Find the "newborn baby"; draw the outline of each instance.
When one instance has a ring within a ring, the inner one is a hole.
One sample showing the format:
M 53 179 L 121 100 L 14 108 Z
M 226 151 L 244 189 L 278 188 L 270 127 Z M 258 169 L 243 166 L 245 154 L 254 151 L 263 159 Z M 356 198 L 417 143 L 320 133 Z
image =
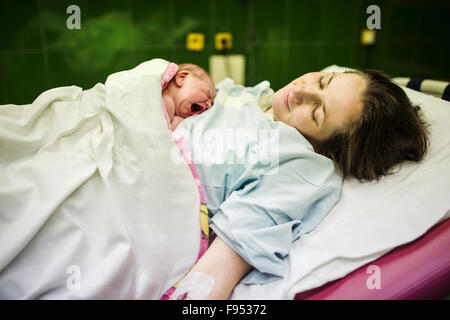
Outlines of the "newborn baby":
M 183 119 L 193 115 L 202 113 L 211 107 L 216 93 L 215 87 L 213 82 L 206 71 L 202 68 L 193 64 L 180 64 L 175 74 L 163 90 L 162 95 L 163 100 L 171 126 L 173 131 Z M 169 68 L 176 68 L 176 64 L 170 64 Z

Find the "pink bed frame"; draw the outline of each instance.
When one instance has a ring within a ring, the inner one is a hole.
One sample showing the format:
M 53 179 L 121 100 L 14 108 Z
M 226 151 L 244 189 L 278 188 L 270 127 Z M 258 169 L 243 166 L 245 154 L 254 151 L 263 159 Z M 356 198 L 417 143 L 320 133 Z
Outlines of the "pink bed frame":
M 395 299 L 441 299 L 450 295 L 450 218 L 430 229 L 426 234 L 412 242 L 398 247 L 376 260 L 356 270 L 343 278 L 326 284 L 318 288 L 295 294 L 295 299 L 320 300 L 371 300 L 384 299 L 388 300 Z M 373 267 L 379 271 L 379 284 L 374 286 L 373 278 L 367 283 L 369 278 L 374 276 Z

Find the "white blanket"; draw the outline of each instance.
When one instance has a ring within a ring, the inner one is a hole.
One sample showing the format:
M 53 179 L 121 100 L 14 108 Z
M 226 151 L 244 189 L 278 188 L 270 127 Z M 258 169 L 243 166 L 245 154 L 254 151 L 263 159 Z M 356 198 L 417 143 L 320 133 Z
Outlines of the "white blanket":
M 167 61 L 156 59 L 143 63 L 134 69 L 110 75 L 105 84 L 99 84 L 85 91 L 75 86 L 57 88 L 44 92 L 30 105 L 0 105 L 0 299 L 32 298 L 53 299 L 158 299 L 166 290 L 180 279 L 195 262 L 200 248 L 199 199 L 198 190 L 188 166 L 171 161 L 173 153 L 179 152 L 166 125 L 163 113 L 161 97 L 161 78 L 168 65 Z

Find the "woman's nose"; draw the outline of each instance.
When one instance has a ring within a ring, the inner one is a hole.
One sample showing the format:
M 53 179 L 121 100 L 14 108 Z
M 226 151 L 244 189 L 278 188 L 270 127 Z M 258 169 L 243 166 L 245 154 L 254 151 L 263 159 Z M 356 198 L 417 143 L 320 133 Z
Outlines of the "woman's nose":
M 300 85 L 296 85 L 292 90 L 295 99 L 297 104 L 301 104 L 305 102 L 318 100 L 319 98 L 319 94 L 315 89 L 306 87 L 307 86 Z

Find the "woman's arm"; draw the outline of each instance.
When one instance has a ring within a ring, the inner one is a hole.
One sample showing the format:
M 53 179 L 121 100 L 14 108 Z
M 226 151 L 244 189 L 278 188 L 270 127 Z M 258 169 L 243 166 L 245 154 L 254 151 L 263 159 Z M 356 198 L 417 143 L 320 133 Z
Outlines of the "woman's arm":
M 196 287 L 205 286 L 199 291 L 210 293 L 203 297 L 212 300 L 219 300 L 228 299 L 233 289 L 241 279 L 252 267 L 222 240 L 217 235 L 212 244 L 200 259 L 193 267 L 185 279 L 190 277 L 190 275 L 195 276 L 195 283 L 192 285 Z M 186 283 L 183 289 L 187 291 L 189 296 L 189 283 Z M 204 279 L 205 284 L 197 284 Z M 179 286 L 183 286 L 183 280 Z
M 210 247 L 194 266 L 190 272 L 200 272 L 210 276 L 214 279 L 215 283 L 207 299 L 228 299 L 233 289 L 241 279 L 252 267 L 232 249 L 217 235 Z

